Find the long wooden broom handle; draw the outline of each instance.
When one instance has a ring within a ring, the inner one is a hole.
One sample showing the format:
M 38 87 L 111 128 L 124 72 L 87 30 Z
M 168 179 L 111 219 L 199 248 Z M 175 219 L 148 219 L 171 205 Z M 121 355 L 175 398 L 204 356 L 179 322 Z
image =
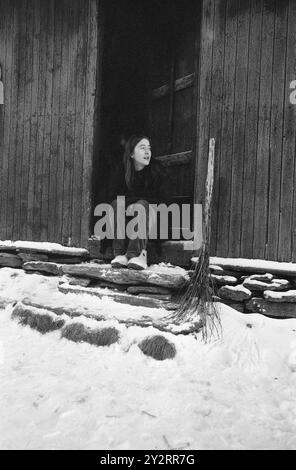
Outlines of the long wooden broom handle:
M 204 233 L 203 237 L 204 241 L 209 243 L 210 233 L 211 211 L 212 195 L 213 191 L 214 175 L 214 170 L 215 148 L 215 139 L 211 138 L 209 142 L 208 165 L 206 184 L 205 192 L 204 209 L 204 228 L 203 233 Z

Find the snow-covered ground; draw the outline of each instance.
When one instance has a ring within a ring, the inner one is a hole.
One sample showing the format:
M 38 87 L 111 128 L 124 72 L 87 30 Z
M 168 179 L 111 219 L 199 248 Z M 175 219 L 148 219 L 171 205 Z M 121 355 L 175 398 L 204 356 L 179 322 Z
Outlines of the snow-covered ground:
M 11 305 L 0 311 L 0 449 L 207 449 L 296 449 L 296 320 L 274 320 L 256 314 L 245 315 L 225 306 L 221 307 L 221 318 L 223 326 L 223 338 L 206 345 L 190 336 L 167 336 L 176 344 L 177 354 L 174 360 L 157 361 L 144 355 L 137 346 L 138 339 L 148 335 L 153 329 L 121 328 L 121 341 L 111 346 L 99 348 L 85 343 L 77 344 L 60 338 L 60 331 L 43 335 L 10 319 Z M 12 300 L 35 295 L 47 300 L 55 298 L 58 279 L 2 267 L 0 271 L 0 297 Z M 95 308 L 121 312 L 126 308 L 135 309 L 141 314 L 151 313 L 151 309 L 127 307 L 108 300 L 92 300 Z M 84 303 L 85 297 L 71 295 L 66 302 Z

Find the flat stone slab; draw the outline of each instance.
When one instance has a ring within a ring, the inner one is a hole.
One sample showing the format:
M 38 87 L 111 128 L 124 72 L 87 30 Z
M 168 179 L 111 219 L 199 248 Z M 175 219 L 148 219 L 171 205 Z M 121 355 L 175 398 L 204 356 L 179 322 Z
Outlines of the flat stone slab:
M 279 303 L 275 302 L 271 302 L 265 299 L 259 298 L 253 298 L 245 303 L 245 307 L 248 312 L 253 313 L 258 313 L 267 315 L 272 317 L 281 318 L 286 318 L 284 317 L 292 318 L 296 318 L 296 303 L 283 302 Z
M 78 264 L 82 262 L 84 262 L 83 261 L 82 257 L 71 256 L 67 257 L 62 256 L 60 257 L 55 257 L 57 256 L 52 257 L 50 256 L 48 260 L 53 263 L 64 264 Z
M 296 277 L 296 263 L 279 262 L 257 259 L 229 258 L 215 257 L 210 257 L 210 265 L 217 265 L 223 267 L 225 271 L 226 269 L 234 271 L 256 273 L 268 273 L 282 275 L 283 277 L 287 276 Z M 195 264 L 198 262 L 198 257 L 194 257 L 190 260 Z
M 168 301 L 172 300 L 172 294 L 166 294 L 146 293 L 142 293 L 140 294 L 134 294 L 132 295 L 144 296 L 150 298 L 166 301 Z
M 238 279 L 240 276 L 238 272 L 230 270 L 226 270 L 221 266 L 215 265 L 211 265 L 210 263 L 209 268 L 209 270 L 211 274 L 213 274 L 223 276 L 230 276 L 235 277 Z M 195 264 L 197 263 L 192 263 Z M 198 259 L 197 257 L 196 259 Z
M 0 252 L 0 266 L 5 267 L 19 268 L 22 266 L 22 262 L 21 258 L 17 255 L 12 253 L 6 253 Z
M 124 285 L 134 285 L 145 284 L 154 285 L 176 289 L 183 287 L 189 279 L 189 277 L 185 270 L 179 268 L 163 269 L 160 267 L 157 269 L 137 270 L 131 269 L 115 269 L 108 265 L 101 265 L 94 263 L 84 263 L 76 265 L 63 265 L 62 270 L 64 274 L 74 275 L 78 276 L 87 277 Z
M 154 298 L 148 296 L 140 295 L 134 295 L 126 293 L 120 292 L 115 292 L 108 289 L 101 288 L 97 287 L 89 287 L 71 286 L 66 283 L 61 283 L 58 287 L 59 291 L 63 293 L 71 293 L 92 295 L 101 298 L 108 297 L 117 302 L 134 306 L 138 306 L 152 308 L 164 308 L 168 310 L 175 310 L 177 307 L 177 305 L 172 303 Z
M 90 279 L 86 278 L 71 276 L 65 276 L 65 278 L 61 279 L 60 282 L 61 283 L 67 282 L 70 285 L 77 285 L 85 287 L 87 287 L 90 285 L 91 281 Z
M 113 289 L 121 291 L 127 291 L 128 286 L 126 285 L 117 284 L 105 281 L 97 281 L 94 285 L 93 283 L 93 287 L 99 287 L 104 288 Z
M 54 254 L 68 256 L 78 256 L 84 257 L 89 255 L 88 250 L 82 248 L 70 247 L 66 247 L 57 243 L 40 242 L 26 241 L 16 241 L 6 240 L 4 241 L 0 241 L 0 251 L 5 251 L 7 248 L 10 251 L 33 252 L 38 252 L 48 254 Z
M 18 256 L 22 259 L 23 263 L 33 261 L 40 261 L 47 262 L 48 260 L 48 255 L 39 253 L 38 253 L 19 252 L 18 251 Z
M 270 302 L 276 302 L 280 303 L 285 302 L 292 303 L 296 303 L 296 290 L 291 290 L 284 292 L 277 292 L 269 290 L 265 290 L 263 294 L 264 298 Z
M 288 289 L 292 287 L 289 281 L 285 279 L 274 279 L 270 282 L 266 282 L 254 279 L 248 278 L 243 281 L 243 286 L 252 291 L 263 291 L 267 290 L 278 291 L 283 291 Z
M 27 262 L 23 264 L 23 268 L 27 271 L 34 271 L 43 272 L 47 274 L 53 274 L 51 275 L 61 276 L 63 273 L 61 265 L 55 264 L 57 263 L 45 262 L 34 261 L 30 262 Z
M 250 299 L 252 294 L 251 291 L 240 284 L 241 285 L 233 286 L 222 286 L 218 291 L 218 296 L 225 300 L 242 301 Z
M 215 265 L 211 265 L 210 263 L 209 267 L 210 273 L 219 275 L 223 275 L 224 274 L 224 270 L 223 267 Z
M 160 286 L 151 286 L 145 285 L 147 286 L 132 286 L 127 288 L 127 291 L 132 294 L 146 293 L 157 294 L 162 294 L 166 295 L 171 294 L 171 289 L 162 287 Z
M 236 285 L 238 282 L 237 278 L 233 276 L 223 275 L 211 274 L 210 277 L 215 284 L 218 285 L 222 286 L 225 285 Z

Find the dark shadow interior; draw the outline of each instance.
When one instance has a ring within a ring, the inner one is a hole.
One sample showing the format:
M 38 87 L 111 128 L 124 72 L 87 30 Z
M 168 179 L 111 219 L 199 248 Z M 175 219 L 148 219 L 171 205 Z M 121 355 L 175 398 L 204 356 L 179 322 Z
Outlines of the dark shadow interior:
M 147 1 L 139 1 L 123 0 L 119 2 L 115 0 L 105 0 L 104 5 L 104 41 L 101 108 L 100 149 L 96 157 L 98 168 L 98 183 L 95 187 L 95 199 L 99 202 L 108 200 L 112 185 L 112 173 L 115 166 L 119 164 L 123 154 L 123 148 L 121 144 L 122 137 L 128 138 L 131 134 L 146 133 L 147 123 L 147 102 L 147 75 L 149 68 L 147 57 L 147 49 L 149 45 L 149 23 L 147 19 Z

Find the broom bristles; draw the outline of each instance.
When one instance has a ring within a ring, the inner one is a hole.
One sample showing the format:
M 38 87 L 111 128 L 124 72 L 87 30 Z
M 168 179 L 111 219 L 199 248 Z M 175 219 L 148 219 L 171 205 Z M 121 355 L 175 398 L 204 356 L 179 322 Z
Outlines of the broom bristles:
M 179 308 L 174 313 L 174 321 L 180 323 L 189 321 L 195 323 L 200 323 L 202 327 L 202 336 L 204 341 L 206 342 L 213 337 L 219 337 L 221 332 L 221 324 L 218 310 L 215 302 L 213 302 L 213 287 L 209 275 L 209 253 L 207 244 L 203 244 L 199 256 L 193 275 L 190 280 L 187 290 L 180 300 Z

